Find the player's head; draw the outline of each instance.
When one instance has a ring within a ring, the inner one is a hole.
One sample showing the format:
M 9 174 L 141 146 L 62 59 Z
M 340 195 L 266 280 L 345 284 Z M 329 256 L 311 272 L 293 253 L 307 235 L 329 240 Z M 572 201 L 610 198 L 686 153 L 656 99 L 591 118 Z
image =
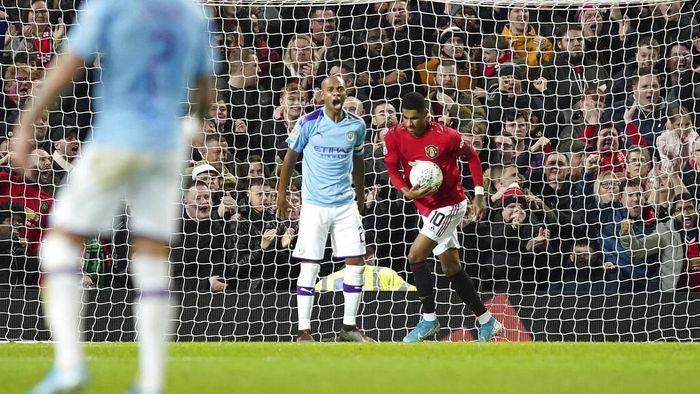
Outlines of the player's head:
M 427 120 L 427 114 L 426 101 L 424 96 L 417 92 L 412 92 L 403 96 L 402 101 L 402 122 L 409 131 L 414 134 L 421 134 L 425 131 Z
M 327 112 L 333 114 L 337 114 L 342 111 L 344 102 L 347 97 L 347 93 L 345 87 L 345 83 L 340 75 L 333 75 L 324 79 L 321 86 L 322 90 L 324 104 Z

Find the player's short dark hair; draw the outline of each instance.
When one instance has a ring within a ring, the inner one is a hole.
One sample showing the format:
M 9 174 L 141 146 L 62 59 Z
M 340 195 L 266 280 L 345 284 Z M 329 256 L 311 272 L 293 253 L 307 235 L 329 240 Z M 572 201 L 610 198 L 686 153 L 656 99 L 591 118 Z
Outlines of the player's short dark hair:
M 426 102 L 425 97 L 421 93 L 415 92 L 411 92 L 404 95 L 402 99 L 402 110 L 414 110 L 422 112 L 426 111 Z

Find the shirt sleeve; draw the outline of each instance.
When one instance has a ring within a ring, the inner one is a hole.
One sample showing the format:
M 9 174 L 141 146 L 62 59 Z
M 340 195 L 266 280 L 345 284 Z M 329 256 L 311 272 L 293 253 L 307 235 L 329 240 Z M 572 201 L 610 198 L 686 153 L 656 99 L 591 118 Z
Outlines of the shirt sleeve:
M 390 131 L 385 135 L 385 145 L 386 151 L 384 159 L 391 182 L 395 188 L 400 191 L 404 188 L 411 188 L 405 181 L 399 170 L 400 154 L 394 140 L 394 133 Z
M 366 126 L 363 121 L 356 134 L 354 148 L 354 156 L 364 156 L 364 143 L 366 136 L 367 131 Z
M 293 150 L 298 153 L 302 152 L 308 142 L 308 136 L 309 122 L 303 122 L 301 118 L 297 122 L 294 127 L 290 132 L 288 137 L 286 141 L 289 148 Z
M 87 62 L 93 61 L 102 48 L 104 43 L 103 32 L 108 24 L 106 20 L 110 13 L 108 8 L 112 1 L 91 1 L 80 10 L 77 17 L 78 23 L 68 37 L 67 46 L 69 52 L 77 55 Z

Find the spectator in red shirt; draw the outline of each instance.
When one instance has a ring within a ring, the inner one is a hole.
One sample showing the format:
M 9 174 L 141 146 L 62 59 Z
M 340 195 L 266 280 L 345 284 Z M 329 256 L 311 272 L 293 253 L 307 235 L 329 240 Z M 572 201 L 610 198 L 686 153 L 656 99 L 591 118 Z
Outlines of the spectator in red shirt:
M 55 27 L 50 24 L 47 3 L 45 0 L 33 0 L 31 3 L 31 8 L 28 13 L 26 23 L 23 27 L 20 35 L 13 38 L 11 45 L 13 53 L 27 53 L 30 60 L 33 54 L 36 54 L 36 66 L 44 67 L 50 62 L 65 36 L 66 28 L 61 17 L 58 19 L 58 23 Z

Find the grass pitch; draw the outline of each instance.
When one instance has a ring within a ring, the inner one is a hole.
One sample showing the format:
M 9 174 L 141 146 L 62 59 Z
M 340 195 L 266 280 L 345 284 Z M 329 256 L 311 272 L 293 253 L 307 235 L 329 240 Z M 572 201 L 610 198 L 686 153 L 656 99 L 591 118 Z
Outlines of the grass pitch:
M 672 343 L 623 344 L 605 343 L 426 343 L 411 345 L 396 343 L 364 344 L 321 343 L 317 344 L 271 343 L 171 343 L 167 387 L 167 393 L 442 393 L 661 393 L 700 393 L 700 345 Z M 87 393 L 124 393 L 131 383 L 136 370 L 136 347 L 134 343 L 92 344 L 86 346 L 92 382 Z M 23 344 L 0 344 L 0 393 L 23 393 L 43 376 L 53 360 L 51 346 L 43 343 Z

